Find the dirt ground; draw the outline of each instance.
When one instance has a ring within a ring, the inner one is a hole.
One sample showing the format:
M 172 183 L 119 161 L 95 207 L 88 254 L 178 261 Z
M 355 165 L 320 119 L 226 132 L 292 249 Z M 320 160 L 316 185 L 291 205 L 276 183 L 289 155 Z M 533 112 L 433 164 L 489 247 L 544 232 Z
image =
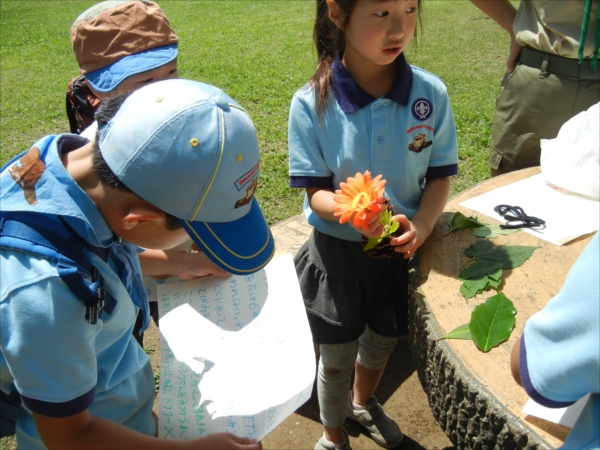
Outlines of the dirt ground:
M 376 394 L 388 415 L 398 422 L 405 436 L 403 444 L 399 447 L 403 450 L 454 450 L 453 446 L 432 415 L 426 395 L 422 389 L 416 373 L 416 367 L 411 357 L 407 341 L 399 341 L 394 353 L 389 361 L 381 383 Z M 312 449 L 323 431 L 319 419 L 319 410 L 314 389 L 311 399 L 283 422 L 262 441 L 263 449 Z M 382 448 L 369 439 L 364 428 L 348 420 L 345 426 L 350 436 L 352 448 L 357 450 Z M 151 359 L 154 373 L 159 373 L 160 356 L 159 333 L 153 322 L 150 328 L 144 335 L 144 346 Z M 158 401 L 157 395 L 155 409 Z

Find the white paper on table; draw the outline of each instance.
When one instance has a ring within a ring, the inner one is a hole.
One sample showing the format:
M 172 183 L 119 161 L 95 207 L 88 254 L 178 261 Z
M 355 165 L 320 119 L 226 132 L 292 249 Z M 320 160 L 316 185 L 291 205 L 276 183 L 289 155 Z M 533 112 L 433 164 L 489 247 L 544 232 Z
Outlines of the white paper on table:
M 161 373 L 159 395 L 159 437 L 167 439 L 190 439 L 221 431 L 260 440 L 310 398 L 316 369 L 313 343 L 291 254 L 287 254 L 273 259 L 264 269 L 251 275 L 223 277 L 212 276 L 184 282 L 158 285 L 161 341 Z
M 581 197 L 568 195 L 558 192 L 547 185 L 541 173 L 506 186 L 501 187 L 460 203 L 460 205 L 481 213 L 500 221 L 505 220 L 493 210 L 495 206 L 503 204 L 514 206 L 519 206 L 529 215 L 545 220 L 545 228 L 541 229 L 522 228 L 522 230 L 539 238 L 560 246 L 578 237 L 598 230 L 600 226 L 600 202 L 592 200 L 588 200 Z
M 587 394 L 572 405 L 564 408 L 549 408 L 541 405 L 530 398 L 525 405 L 522 411 L 524 413 L 533 416 L 558 424 L 572 428 L 579 417 L 591 394 Z

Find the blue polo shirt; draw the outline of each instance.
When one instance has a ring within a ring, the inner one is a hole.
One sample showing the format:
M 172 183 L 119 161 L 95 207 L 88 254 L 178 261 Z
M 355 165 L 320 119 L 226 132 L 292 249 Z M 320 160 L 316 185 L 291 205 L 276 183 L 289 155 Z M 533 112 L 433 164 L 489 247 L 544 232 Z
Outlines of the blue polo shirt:
M 17 441 L 20 449 L 45 449 L 31 412 L 58 418 L 69 417 L 88 409 L 90 414 L 118 423 L 152 437 L 155 430 L 152 408 L 154 400 L 154 378 L 149 357 L 133 337 L 132 332 L 139 309 L 143 309 L 148 323 L 148 307 L 141 280 L 137 255 L 139 248 L 116 237 L 94 203 L 72 178 L 61 161 L 61 154 L 82 147 L 88 140 L 68 134 L 43 138 L 27 154 L 12 162 L 0 174 L 0 201 L 3 211 L 23 211 L 37 214 L 40 222 L 54 220 L 59 216 L 83 239 L 91 245 L 109 248 L 107 263 L 95 255 L 91 256 L 104 281 L 104 288 L 112 295 L 96 325 L 87 324 L 84 318 L 86 307 L 61 279 L 55 262 L 41 256 L 7 248 L 0 248 L 0 388 L 8 394 L 15 385 L 23 401 L 16 420 Z M 20 180 L 17 173 L 25 177 L 25 183 Z M 28 163 L 39 171 L 29 169 Z
M 458 171 L 458 160 L 456 128 L 446 88 L 439 78 L 419 68 L 408 65 L 402 53 L 397 59 L 397 74 L 389 92 L 381 98 L 375 98 L 361 88 L 352 78 L 338 58 L 332 63 L 333 87 L 324 117 L 321 122 L 316 111 L 314 91 L 308 84 L 294 94 L 290 110 L 288 139 L 290 187 L 311 188 L 339 189 L 340 183 L 359 172 L 370 171 L 373 177 L 381 174 L 386 181 L 385 192 L 397 214 L 405 214 L 410 220 L 417 211 L 426 180 L 456 175 Z M 321 218 L 313 212 L 305 198 L 304 213 L 309 223 L 321 232 L 347 240 L 360 241 L 361 237 L 349 224 L 342 225 Z

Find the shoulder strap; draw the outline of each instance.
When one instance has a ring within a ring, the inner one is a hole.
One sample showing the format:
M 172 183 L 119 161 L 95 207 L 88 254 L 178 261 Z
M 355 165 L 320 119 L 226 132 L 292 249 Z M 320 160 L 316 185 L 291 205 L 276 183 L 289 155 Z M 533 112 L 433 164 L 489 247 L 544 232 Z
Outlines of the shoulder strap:
M 85 321 L 90 324 L 96 324 L 103 311 L 105 294 L 102 278 L 83 249 L 86 248 L 100 257 L 106 262 L 108 258 L 108 249 L 91 245 L 80 237 L 61 219 L 61 223 L 50 220 L 45 220 L 36 214 L 28 213 L 11 213 L 0 211 L 0 247 L 22 251 L 41 256 L 57 262 L 58 273 L 61 278 L 73 292 L 86 306 Z M 14 436 L 16 419 L 21 402 L 20 395 L 13 384 L 10 394 L 0 391 L 0 437 Z
M 91 124 L 94 120 L 94 116 L 95 112 L 100 105 L 100 101 L 91 90 L 84 76 L 80 75 L 69 82 L 66 94 L 66 109 L 71 133 L 79 134 Z
M 16 213 L 9 215 L 4 211 L 0 216 L 0 247 L 18 250 L 42 256 L 56 262 L 59 276 L 72 291 L 86 306 L 85 319 L 87 323 L 95 324 L 102 313 L 106 294 L 100 274 L 92 263 L 86 252 L 81 251 L 85 248 L 107 261 L 108 257 L 108 249 L 91 245 L 80 237 L 61 219 L 61 223 L 50 220 L 41 221 L 39 215 L 27 213 Z

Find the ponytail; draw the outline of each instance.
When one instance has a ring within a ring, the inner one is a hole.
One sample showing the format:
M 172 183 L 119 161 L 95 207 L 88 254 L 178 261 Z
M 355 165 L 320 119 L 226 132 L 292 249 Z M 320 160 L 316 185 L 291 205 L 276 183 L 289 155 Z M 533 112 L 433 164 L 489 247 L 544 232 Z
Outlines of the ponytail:
M 315 102 L 320 123 L 324 116 L 327 106 L 332 84 L 332 78 L 331 64 L 339 52 L 343 53 L 344 47 L 344 38 L 343 31 L 336 26 L 329 18 L 328 7 L 325 0 L 316 0 L 316 18 L 313 33 L 313 38 L 317 52 L 318 61 L 316 71 L 308 83 L 315 90 Z M 339 6 L 343 19 L 343 26 L 347 23 L 351 7 L 356 0 L 336 0 Z

